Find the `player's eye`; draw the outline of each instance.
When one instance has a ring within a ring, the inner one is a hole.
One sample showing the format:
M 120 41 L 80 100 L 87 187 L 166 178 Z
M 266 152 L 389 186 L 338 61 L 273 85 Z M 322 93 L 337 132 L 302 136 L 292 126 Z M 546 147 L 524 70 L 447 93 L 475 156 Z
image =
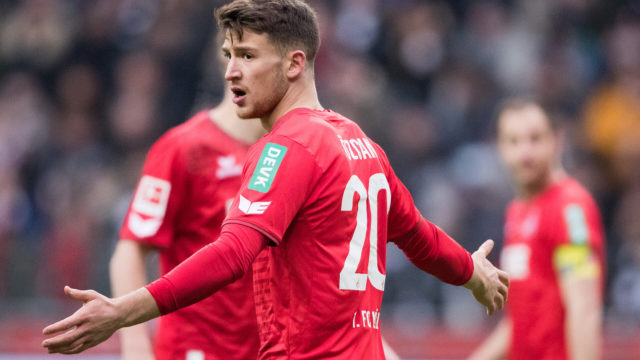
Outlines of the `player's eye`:
M 245 53 L 244 55 L 243 53 L 243 59 L 248 60 L 250 60 L 254 58 L 254 56 L 253 55 L 249 53 Z
M 541 140 L 541 136 L 538 134 L 533 134 L 530 139 L 532 141 L 530 142 L 536 143 L 540 141 Z

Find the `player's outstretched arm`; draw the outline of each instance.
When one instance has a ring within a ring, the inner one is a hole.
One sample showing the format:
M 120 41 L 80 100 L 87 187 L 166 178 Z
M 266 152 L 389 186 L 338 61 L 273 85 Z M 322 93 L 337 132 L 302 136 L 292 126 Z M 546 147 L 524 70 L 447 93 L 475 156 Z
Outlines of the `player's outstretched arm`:
M 260 251 L 267 246 L 268 240 L 263 234 L 247 226 L 236 224 L 224 225 L 220 237 L 215 241 L 202 248 L 166 275 L 145 287 L 115 299 L 108 298 L 92 290 L 81 291 L 65 287 L 65 292 L 73 299 L 83 301 L 83 306 L 71 316 L 45 328 L 44 335 L 53 335 L 64 332 L 44 341 L 43 345 L 52 353 L 72 354 L 81 352 L 102 342 L 112 335 L 116 330 L 122 327 L 135 325 L 198 302 L 228 284 L 242 277 Z
M 486 240 L 471 256 L 473 260 L 474 270 L 470 280 L 463 285 L 471 291 L 476 300 L 481 304 L 486 307 L 488 316 L 492 314 L 497 310 L 502 309 L 507 299 L 509 283 L 509 277 L 507 273 L 495 267 L 486 258 L 493 248 L 495 243 L 491 240 Z
M 43 341 L 42 346 L 48 349 L 49 353 L 75 354 L 97 345 L 109 338 L 117 329 L 147 321 L 160 315 L 156 302 L 146 288 L 141 288 L 122 297 L 111 299 L 92 290 L 78 290 L 65 286 L 64 291 L 70 298 L 83 302 L 82 307 L 69 317 L 47 327 L 43 330 L 43 334 L 47 336 L 55 335 Z

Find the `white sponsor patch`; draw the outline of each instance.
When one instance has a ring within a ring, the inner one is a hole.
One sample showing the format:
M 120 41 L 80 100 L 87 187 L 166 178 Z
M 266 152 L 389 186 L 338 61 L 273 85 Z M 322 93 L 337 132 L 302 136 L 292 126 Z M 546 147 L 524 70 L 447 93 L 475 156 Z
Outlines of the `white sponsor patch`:
M 226 178 L 240 176 L 242 172 L 242 165 L 237 163 L 235 155 L 230 155 L 226 156 L 222 156 L 217 159 L 218 167 L 216 173 L 216 177 L 219 179 L 224 179 Z
M 138 237 L 143 238 L 151 236 L 156 234 L 160 227 L 162 223 L 162 218 L 152 218 L 146 219 L 142 218 L 139 214 L 135 212 L 131 212 L 128 219 L 128 226 L 131 232 Z
M 171 189 L 171 185 L 168 181 L 147 175 L 146 175 L 141 178 L 137 189 L 132 206 L 132 210 L 144 215 L 156 218 L 162 218 L 165 214 Z
M 508 273 L 512 280 L 520 280 L 525 279 L 529 276 L 530 248 L 525 244 L 515 244 L 504 247 L 501 253 L 501 258 L 500 260 L 503 270 Z
M 186 354 L 186 359 L 184 360 L 205 360 L 205 355 L 203 351 L 199 350 L 188 350 Z
M 239 198 L 239 202 L 238 207 L 243 213 L 248 214 L 263 214 L 271 203 L 271 201 L 267 202 L 252 202 L 240 195 Z

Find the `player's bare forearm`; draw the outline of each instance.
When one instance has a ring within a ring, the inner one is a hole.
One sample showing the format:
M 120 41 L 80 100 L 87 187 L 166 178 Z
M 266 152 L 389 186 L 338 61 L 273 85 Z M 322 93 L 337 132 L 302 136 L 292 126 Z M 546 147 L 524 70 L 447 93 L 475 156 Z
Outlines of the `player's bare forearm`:
M 508 274 L 492 265 L 486 258 L 493 248 L 494 244 L 492 240 L 488 240 L 481 245 L 479 249 L 472 254 L 474 268 L 473 273 L 470 279 L 464 286 L 471 291 L 476 300 L 481 304 L 486 307 L 488 316 L 495 311 L 503 308 L 507 299 L 509 283 L 509 278 Z
M 583 360 L 600 359 L 602 341 L 601 336 L 602 307 L 601 292 L 600 288 L 602 272 L 601 266 L 589 247 L 581 244 L 561 245 L 554 250 L 553 263 L 558 276 L 562 298 L 566 310 L 565 327 L 565 336 L 569 358 Z
M 112 293 L 114 297 L 119 297 L 144 286 L 147 281 L 147 276 L 145 267 L 145 263 L 151 248 L 138 242 L 122 239 L 118 243 L 110 262 L 110 274 Z M 120 330 L 120 335 L 122 355 L 122 360 L 154 360 L 152 344 L 148 334 L 147 326 L 143 324 L 132 326 Z
M 473 353 L 467 360 L 501 360 L 506 358 L 507 353 L 511 339 L 511 322 L 508 317 L 504 317 L 490 335 Z
M 561 281 L 561 285 L 566 307 L 566 320 L 565 329 L 570 359 L 578 360 L 593 360 L 600 359 L 602 339 L 601 331 L 602 313 L 597 277 L 590 279 L 570 277 L 571 278 L 564 277 Z
M 92 290 L 81 290 L 73 289 L 67 286 L 64 291 L 70 298 L 83 302 L 82 307 L 70 316 L 58 322 L 48 326 L 43 331 L 43 335 L 52 337 L 45 339 L 42 344 L 50 353 L 75 354 L 97 345 L 109 338 L 114 332 L 120 328 L 137 324 L 147 321 L 160 315 L 159 311 L 154 299 L 146 288 L 141 288 L 124 296 L 114 299 L 106 297 Z

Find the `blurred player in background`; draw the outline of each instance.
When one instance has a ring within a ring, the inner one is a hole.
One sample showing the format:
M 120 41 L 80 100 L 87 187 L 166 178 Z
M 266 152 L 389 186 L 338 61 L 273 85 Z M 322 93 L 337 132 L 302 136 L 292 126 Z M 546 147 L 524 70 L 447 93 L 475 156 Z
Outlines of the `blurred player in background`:
M 110 266 L 113 296 L 120 296 L 147 284 L 145 261 L 153 251 L 159 252 L 160 273 L 164 275 L 203 246 L 218 238 L 228 206 L 240 187 L 240 177 L 247 149 L 265 132 L 258 120 L 242 120 L 237 117 L 230 91 L 226 91 L 222 102 L 212 110 L 200 112 L 186 122 L 170 130 L 156 142 L 148 153 L 139 183 L 124 222 Z M 240 280 L 200 302 L 163 317 L 159 321 L 153 352 L 146 326 L 140 325 L 121 329 L 122 360 L 173 360 L 256 359 L 259 345 L 252 284 L 252 275 L 250 271 Z
M 604 254 L 604 234 L 598 209 L 590 194 L 574 179 L 565 173 L 560 163 L 560 142 L 558 126 L 536 102 L 515 98 L 504 103 L 500 110 L 497 121 L 497 138 L 500 154 L 509 171 L 517 189 L 517 197 L 507 208 L 505 223 L 505 241 L 501 256 L 501 267 L 510 274 L 511 285 L 505 317 L 495 330 L 471 358 L 475 360 L 504 359 L 533 360 L 566 359 L 583 360 L 600 359 Z
M 505 304 L 509 277 L 485 259 L 494 244 L 488 240 L 472 256 L 439 228 L 422 218 L 409 193 L 393 172 L 382 149 L 367 137 L 355 123 L 332 111 L 323 109 L 318 100 L 312 63 L 319 46 L 318 24 L 314 11 L 300 0 L 258 1 L 237 0 L 216 11 L 218 24 L 226 36 L 223 49 L 228 59 L 226 76 L 240 118 L 259 117 L 268 134 L 251 147 L 244 168 L 240 190 L 232 204 L 218 240 L 206 246 L 162 278 L 147 286 L 115 299 L 109 299 L 95 292 L 64 288 L 69 297 L 85 302 L 85 306 L 70 317 L 46 328 L 45 335 L 65 332 L 43 342 L 50 352 L 77 353 L 104 341 L 118 328 L 142 322 L 192 304 L 241 277 L 261 250 L 268 249 L 254 264 L 254 291 L 261 343 L 259 359 L 384 359 L 380 331 L 380 307 L 385 284 L 386 244 L 394 241 L 416 266 L 446 282 L 467 287 L 490 315 Z

